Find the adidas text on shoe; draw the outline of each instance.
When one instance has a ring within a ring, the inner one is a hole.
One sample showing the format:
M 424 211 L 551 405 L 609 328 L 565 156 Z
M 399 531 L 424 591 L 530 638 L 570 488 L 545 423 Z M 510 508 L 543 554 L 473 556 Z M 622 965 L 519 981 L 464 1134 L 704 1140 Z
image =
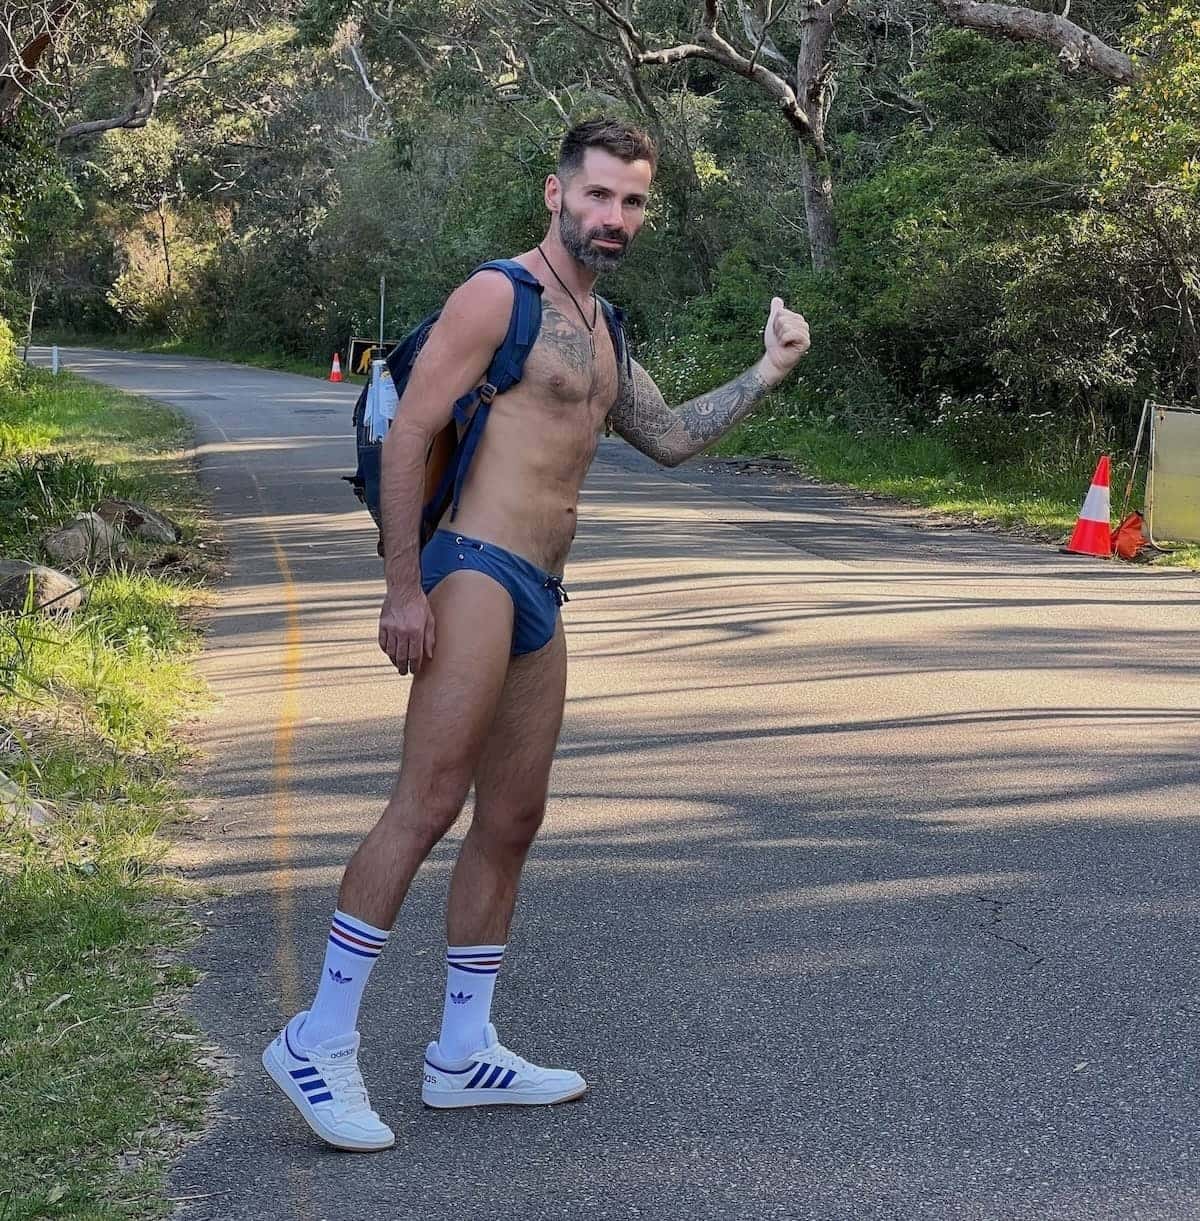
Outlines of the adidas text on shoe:
M 567 1101 L 581 1096 L 587 1089 L 586 1081 L 574 1071 L 541 1067 L 531 1063 L 500 1045 L 494 1025 L 487 1026 L 488 1046 L 461 1062 L 445 1061 L 436 1042 L 428 1045 L 423 1072 L 422 1100 L 428 1106 L 436 1108 L 455 1108 L 484 1105 L 544 1105 Z
M 371 1108 L 366 1089 L 357 1065 L 359 1035 L 342 1040 L 330 1040 L 314 1049 L 300 1048 L 295 1035 L 307 1014 L 302 1012 L 292 1019 L 263 1053 L 262 1062 L 268 1074 L 292 1103 L 313 1132 L 332 1146 L 344 1150 L 364 1152 L 386 1149 L 394 1144 L 394 1134 Z

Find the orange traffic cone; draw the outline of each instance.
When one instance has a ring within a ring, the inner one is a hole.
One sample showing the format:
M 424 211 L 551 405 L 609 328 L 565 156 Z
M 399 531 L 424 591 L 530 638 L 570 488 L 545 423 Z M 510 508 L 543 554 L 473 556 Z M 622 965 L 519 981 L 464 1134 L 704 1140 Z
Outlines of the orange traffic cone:
M 331 382 L 341 382 L 343 378 L 341 370 L 339 353 L 335 352 L 332 359 L 332 368 L 328 380 Z
M 1110 479 L 1109 458 L 1106 454 L 1100 458 L 1070 541 L 1061 549 L 1065 552 L 1112 558 L 1112 547 L 1110 517 Z

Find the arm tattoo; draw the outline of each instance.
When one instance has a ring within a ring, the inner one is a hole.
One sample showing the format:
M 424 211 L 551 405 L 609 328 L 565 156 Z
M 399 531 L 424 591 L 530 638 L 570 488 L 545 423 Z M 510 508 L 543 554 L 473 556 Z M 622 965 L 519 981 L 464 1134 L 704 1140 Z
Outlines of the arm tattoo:
M 631 378 L 622 370 L 621 385 L 617 401 L 609 417 L 613 429 L 633 446 L 663 465 L 674 466 L 691 457 L 722 436 L 749 414 L 771 388 L 753 367 L 724 386 L 688 401 L 677 409 L 669 408 L 650 375 L 634 361 Z

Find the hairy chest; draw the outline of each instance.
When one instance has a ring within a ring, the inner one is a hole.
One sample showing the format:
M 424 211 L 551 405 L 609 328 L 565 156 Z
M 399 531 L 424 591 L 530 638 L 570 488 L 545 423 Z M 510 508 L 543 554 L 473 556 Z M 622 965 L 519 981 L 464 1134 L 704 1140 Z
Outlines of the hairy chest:
M 581 423 L 598 424 L 612 407 L 617 394 L 617 370 L 612 341 L 601 313 L 591 335 L 581 321 L 573 321 L 551 303 L 544 303 L 538 338 L 526 361 L 522 382 L 527 391 L 533 391 L 548 411 L 558 419 L 567 414 Z

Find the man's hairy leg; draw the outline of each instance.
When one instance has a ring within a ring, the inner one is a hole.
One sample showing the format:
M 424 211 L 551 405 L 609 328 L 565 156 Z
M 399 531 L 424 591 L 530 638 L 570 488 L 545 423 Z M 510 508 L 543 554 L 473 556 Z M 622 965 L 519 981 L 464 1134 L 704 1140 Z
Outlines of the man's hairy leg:
M 476 800 L 474 816 L 453 873 L 447 908 L 447 931 L 449 945 L 503 944 L 508 934 L 522 868 L 544 814 L 550 771 L 562 721 L 566 681 L 566 648 L 561 622 L 549 644 L 536 653 L 512 660 L 497 711 L 476 769 Z
M 350 861 L 339 892 L 338 909 L 383 930 L 391 927 L 419 866 L 459 815 L 501 697 L 510 660 L 513 610 L 510 595 L 491 578 L 473 571 L 452 572 L 429 596 L 437 633 L 434 657 L 414 680 L 405 721 L 402 768 L 383 814 Z
M 439 1055 L 460 1062 L 488 1045 L 492 997 L 504 954 L 521 872 L 530 846 L 543 818 L 552 759 L 560 728 L 565 690 L 566 650 L 560 623 L 550 643 L 541 651 L 512 661 L 496 715 L 475 772 L 476 794 L 475 814 L 456 863 L 447 904 L 447 977 L 441 1029 L 438 1040 Z M 569 1093 L 583 1085 L 570 1074 L 559 1085 Z

